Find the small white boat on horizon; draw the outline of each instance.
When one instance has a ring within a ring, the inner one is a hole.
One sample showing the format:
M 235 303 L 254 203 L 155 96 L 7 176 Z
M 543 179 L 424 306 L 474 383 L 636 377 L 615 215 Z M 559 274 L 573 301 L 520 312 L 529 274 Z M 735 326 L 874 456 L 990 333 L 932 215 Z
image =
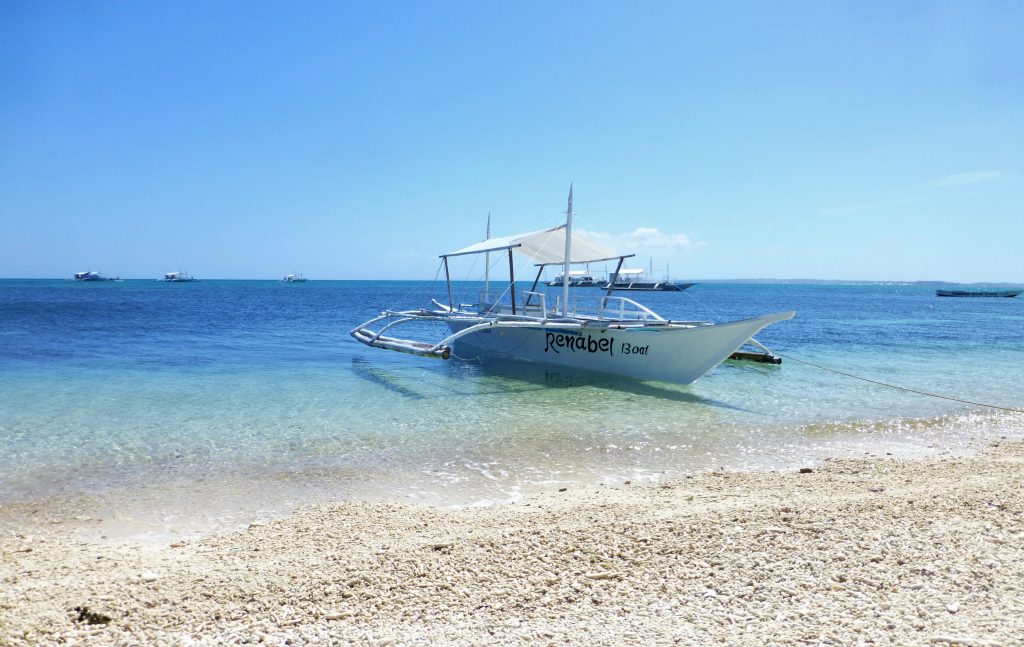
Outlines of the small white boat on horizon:
M 76 272 L 74 275 L 74 280 L 86 282 L 96 282 L 119 281 L 119 277 L 108 277 L 97 271 L 93 271 Z
M 599 287 L 601 284 L 587 271 L 582 270 L 578 271 L 569 271 L 569 287 Z M 554 287 L 558 287 L 562 285 L 564 281 L 564 274 L 558 274 L 554 279 L 548 283 L 548 286 Z
M 306 282 L 308 279 L 301 274 L 287 274 L 282 280 L 289 283 L 302 282 Z
M 165 282 L 172 282 L 176 283 L 183 282 L 193 282 L 198 280 L 184 271 L 166 272 L 162 280 Z
M 795 311 L 778 312 L 720 324 L 667 320 L 630 298 L 607 295 L 593 298 L 593 303 L 569 298 L 570 266 L 603 261 L 618 261 L 617 272 L 628 255 L 622 255 L 572 233 L 572 191 L 570 187 L 566 223 L 550 229 L 506 237 L 493 238 L 441 255 L 448 293 L 448 304 L 433 301 L 432 307 L 419 310 L 387 310 L 350 331 L 351 336 L 365 345 L 427 357 L 477 360 L 485 364 L 493 362 L 530 362 L 606 373 L 633 378 L 689 384 L 731 356 L 764 327 L 794 317 Z M 501 294 L 490 294 L 488 282 L 477 303 L 465 304 L 454 300 L 449 265 L 450 258 L 499 252 L 508 253 L 509 284 Z M 539 269 L 531 290 L 516 295 L 513 251 L 532 260 Z M 429 330 L 437 323 L 445 324 L 451 333 L 436 342 L 392 336 L 396 327 L 416 327 L 416 323 L 426 323 L 418 330 Z M 535 291 L 546 266 L 562 265 L 562 291 L 550 307 L 548 294 Z

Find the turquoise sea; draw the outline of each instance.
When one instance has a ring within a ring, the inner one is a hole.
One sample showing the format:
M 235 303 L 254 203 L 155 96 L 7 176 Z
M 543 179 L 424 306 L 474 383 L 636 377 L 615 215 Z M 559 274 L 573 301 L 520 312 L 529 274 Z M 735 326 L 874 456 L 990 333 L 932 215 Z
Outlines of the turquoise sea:
M 932 286 L 890 283 L 840 284 L 763 282 L 699 284 L 685 293 L 652 293 L 637 298 L 667 318 L 723 321 L 793 308 L 797 317 L 764 330 L 758 339 L 785 358 L 781 367 L 728 361 L 691 386 L 632 381 L 526 365 L 495 368 L 465 362 L 424 359 L 362 346 L 349 337 L 348 330 L 386 307 L 418 308 L 444 295 L 444 284 L 376 281 L 204 281 L 174 285 L 147 280 L 92 284 L 61 280 L 1 280 L 0 285 L 0 530 L 56 522 L 110 538 L 179 536 L 228 529 L 311 502 L 362 499 L 450 505 L 478 505 L 514 501 L 537 490 L 647 483 L 708 470 L 795 469 L 839 457 L 957 454 L 1002 438 L 1024 439 L 1024 415 L 875 385 L 800 363 L 804 360 L 867 378 L 979 403 L 1024 409 L 1024 299 L 940 299 Z

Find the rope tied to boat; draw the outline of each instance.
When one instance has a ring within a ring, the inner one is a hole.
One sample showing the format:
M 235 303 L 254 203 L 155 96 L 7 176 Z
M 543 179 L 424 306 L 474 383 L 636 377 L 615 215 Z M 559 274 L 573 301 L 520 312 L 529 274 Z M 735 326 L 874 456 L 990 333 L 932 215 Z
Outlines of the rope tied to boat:
M 1024 414 L 1024 409 L 1015 407 L 1009 407 L 973 401 L 946 395 L 916 389 L 864 377 L 791 356 L 773 352 L 752 337 L 748 342 L 778 357 L 849 378 L 858 380 L 919 395 L 952 401 L 964 404 L 983 407 L 1015 413 Z
M 973 401 L 955 397 L 902 386 L 868 378 L 818 364 L 792 356 L 774 352 L 751 337 L 747 342 L 761 349 L 770 355 L 809 366 L 821 370 L 849 378 L 914 394 L 957 402 L 963 404 L 983 407 L 1015 413 L 1024 414 L 1024 409 L 1017 407 L 1009 407 Z M 702 307 L 708 308 L 711 312 L 720 317 L 714 308 L 698 299 L 688 291 L 684 291 L 684 295 Z

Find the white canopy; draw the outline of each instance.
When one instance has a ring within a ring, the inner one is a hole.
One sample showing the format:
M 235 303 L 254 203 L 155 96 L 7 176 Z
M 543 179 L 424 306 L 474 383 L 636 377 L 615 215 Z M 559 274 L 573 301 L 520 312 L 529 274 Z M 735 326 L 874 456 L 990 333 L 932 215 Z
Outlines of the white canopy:
M 541 265 L 563 264 L 565 259 L 565 224 L 554 228 L 540 231 L 503 237 L 491 238 L 441 256 L 448 257 L 512 249 L 534 260 Z M 610 260 L 633 255 L 621 255 L 574 232 L 572 236 L 571 263 L 584 263 Z

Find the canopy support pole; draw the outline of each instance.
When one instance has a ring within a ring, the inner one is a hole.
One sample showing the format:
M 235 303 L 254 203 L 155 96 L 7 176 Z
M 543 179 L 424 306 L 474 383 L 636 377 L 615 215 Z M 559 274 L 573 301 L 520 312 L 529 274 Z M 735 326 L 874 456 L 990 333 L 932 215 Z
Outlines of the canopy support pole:
M 448 258 L 446 255 L 443 260 L 446 278 L 446 282 L 450 308 L 454 310 L 454 305 L 449 271 Z
M 512 302 L 512 315 L 514 316 L 516 312 L 515 278 L 514 270 L 512 249 L 509 247 L 508 254 L 510 281 L 510 290 Z
M 619 257 L 618 263 L 616 269 L 614 273 L 610 279 L 607 288 L 607 296 L 611 296 L 614 288 L 614 285 L 617 280 L 619 272 L 621 269 L 625 257 Z
M 565 240 L 562 294 L 562 306 L 561 313 L 563 317 L 567 317 L 568 313 L 570 274 L 572 235 L 572 221 L 573 213 L 572 209 L 573 197 L 572 184 L 570 184 L 570 190 L 568 198 L 568 205 L 566 215 Z
M 531 305 L 533 295 L 536 291 L 539 281 L 544 270 L 544 265 L 539 266 L 537 275 L 532 285 L 529 293 L 526 300 L 525 305 Z
M 489 267 L 490 263 L 489 260 L 490 254 L 488 251 L 485 255 L 485 294 L 484 301 L 490 301 L 489 288 Z M 485 240 L 489 240 L 491 235 L 491 215 L 489 211 L 488 216 Z

